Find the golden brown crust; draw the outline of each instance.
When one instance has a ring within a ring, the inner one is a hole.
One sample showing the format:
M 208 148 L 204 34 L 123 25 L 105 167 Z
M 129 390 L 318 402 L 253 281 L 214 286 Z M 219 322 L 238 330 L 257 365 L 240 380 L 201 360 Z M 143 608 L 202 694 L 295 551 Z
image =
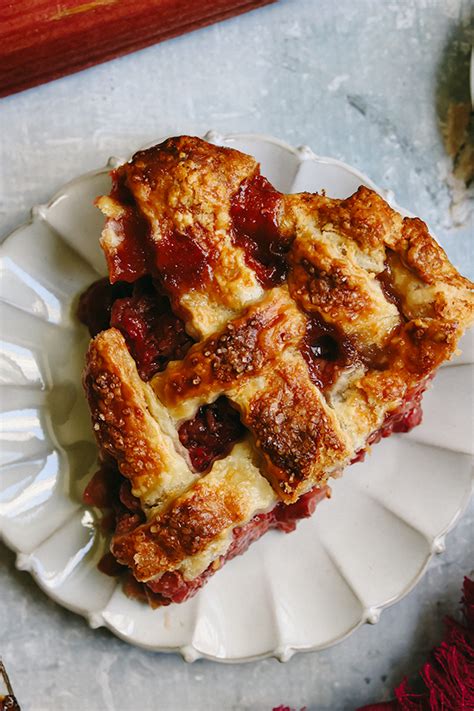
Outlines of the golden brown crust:
M 143 382 L 138 374 L 135 363 L 128 351 L 123 336 L 115 329 L 108 329 L 92 340 L 86 358 L 87 364 L 83 380 L 91 414 L 94 433 L 101 450 L 115 459 L 122 474 L 131 481 L 133 494 L 141 499 L 143 505 L 162 506 L 189 486 L 197 477 L 191 472 L 185 460 L 176 451 L 172 440 L 168 433 L 171 429 L 167 420 L 166 411 L 154 402 L 151 414 L 150 407 L 153 395 L 149 385 Z
M 220 490 L 214 491 L 202 490 L 201 486 L 196 485 L 191 496 L 175 503 L 170 510 L 162 516 L 135 529 L 130 534 L 114 536 L 112 550 L 118 561 L 131 567 L 138 580 L 148 580 L 157 573 L 175 569 L 182 560 L 199 553 L 224 530 L 239 518 L 239 511 L 232 506 L 232 500 L 228 502 Z
M 327 231 L 333 231 L 347 237 L 365 251 L 372 251 L 385 242 L 393 230 L 398 228 L 402 218 L 375 192 L 361 185 L 358 191 L 348 198 L 343 200 L 332 199 L 324 196 L 305 193 L 285 196 L 285 212 L 284 225 L 287 230 L 291 230 L 294 225 L 295 213 L 299 212 L 301 208 L 306 212 L 316 217 L 318 225 Z
M 350 445 L 342 431 L 333 411 L 327 404 L 321 393 L 311 382 L 306 365 L 299 353 L 287 353 L 271 368 L 267 369 L 265 376 L 259 380 L 259 389 L 242 387 L 232 395 L 241 410 L 242 420 L 254 436 L 256 446 L 263 454 L 267 475 L 279 496 L 288 503 L 296 501 L 301 494 L 314 486 L 326 481 L 330 473 L 346 461 L 350 454 Z
M 445 252 L 431 236 L 425 223 L 418 218 L 404 218 L 400 238 L 396 246 L 396 250 L 409 269 L 428 285 L 441 281 L 462 287 L 469 287 L 469 281 L 461 276 L 450 263 Z
M 118 168 L 117 175 L 130 190 L 141 213 L 149 224 L 153 249 L 172 248 L 176 235 L 185 236 L 188 246 L 197 246 L 205 264 L 196 283 L 180 285 L 170 294 L 174 309 L 185 321 L 190 332 L 200 338 L 212 333 L 240 313 L 243 307 L 261 297 L 263 291 L 252 269 L 247 266 L 243 250 L 234 246 L 231 237 L 230 203 L 241 182 L 258 172 L 258 165 L 253 158 L 232 149 L 213 146 L 193 137 L 183 136 L 178 138 L 169 139 L 162 144 L 136 154 L 131 161 Z M 109 266 L 114 264 L 116 247 L 121 238 L 113 234 L 113 218 L 104 231 L 102 242 Z M 102 198 L 98 204 L 106 215 L 110 215 L 110 198 Z
M 181 229 L 190 227 L 196 234 L 198 240 L 208 240 L 213 244 L 217 230 L 228 227 L 229 217 L 225 210 L 226 203 L 237 190 L 241 182 L 258 171 L 258 165 L 254 158 L 233 149 L 219 147 L 189 136 L 167 139 L 163 144 L 136 153 L 131 162 L 126 164 L 120 169 L 126 173 L 127 183 L 146 214 L 153 220 L 163 220 L 165 226 Z
M 246 441 L 235 446 L 232 452 L 226 459 L 216 462 L 211 472 L 199 480 L 190 491 L 177 498 L 166 512 L 151 516 L 148 522 L 128 533 L 115 535 L 112 542 L 112 551 L 119 561 L 131 567 L 138 580 L 149 580 L 170 570 L 178 570 L 186 577 L 191 579 L 206 569 L 210 562 L 226 551 L 230 542 L 232 529 L 246 522 L 256 513 L 267 510 L 276 504 L 276 496 L 253 462 L 252 453 Z
M 310 263 L 315 259 L 326 262 L 319 268 L 318 281 L 322 281 L 313 299 L 323 309 L 328 283 L 332 292 L 338 280 L 339 297 L 344 298 L 349 308 L 349 314 L 338 313 L 338 323 L 342 326 L 359 316 L 358 312 L 363 306 L 361 295 L 348 287 L 341 288 L 340 279 L 355 280 L 362 269 L 366 276 L 377 276 L 389 266 L 394 290 L 406 319 L 428 316 L 457 321 L 462 331 L 474 322 L 474 296 L 472 283 L 458 272 L 450 262 L 445 252 L 429 233 L 426 224 L 418 218 L 403 218 L 378 195 L 362 185 L 356 193 L 346 200 L 339 200 L 317 195 L 301 194 L 284 196 L 282 227 L 286 233 L 296 234 L 294 249 L 289 256 L 296 267 L 308 250 L 314 255 Z M 297 277 L 298 269 L 296 275 L 290 274 L 290 285 Z M 326 254 L 329 250 L 333 260 L 331 265 Z M 309 299 L 303 284 L 303 298 Z M 324 249 L 322 256 L 317 255 L 322 245 Z M 321 280 L 321 271 L 326 273 Z
M 138 154 L 117 172 L 133 196 L 140 218 L 148 222 L 160 276 L 159 250 L 166 250 L 178 233 L 209 259 L 197 282 L 170 286 L 172 304 L 198 342 L 180 362 L 173 362 L 148 385 L 141 381 L 121 335 L 112 329 L 99 335 L 91 344 L 84 380 L 99 446 L 115 457 L 147 514 L 147 522 L 131 532 L 114 536 L 113 550 L 118 559 L 132 568 L 138 580 L 148 580 L 177 569 L 188 579 L 196 576 L 228 547 L 232 530 L 281 499 L 290 503 L 348 463 L 390 414 L 454 352 L 460 335 L 474 319 L 473 285 L 459 274 L 419 218 L 403 218 L 378 195 L 364 186 L 344 201 L 307 193 L 282 196 L 277 220 L 289 267 L 288 284 L 264 291 L 245 253 L 233 243 L 231 201 L 241 184 L 259 173 L 257 164 L 251 157 L 184 136 Z M 250 434 L 201 478 L 192 470 L 175 434 L 178 425 L 224 393 L 237 409 Z M 329 386 L 319 388 L 313 383 L 303 352 L 313 318 L 333 333 L 339 348 L 350 354 Z M 113 229 L 124 207 L 114 195 L 98 202 L 108 218 L 101 242 L 111 265 L 122 236 Z
M 244 380 L 255 378 L 264 368 L 278 361 L 282 352 L 289 347 L 300 344 L 305 334 L 306 320 L 296 307 L 285 288 L 270 290 L 264 299 L 246 310 L 240 318 L 229 322 L 221 332 L 193 346 L 182 361 L 171 362 L 165 372 L 156 376 L 151 384 L 159 398 L 170 410 L 176 419 L 192 416 L 198 405 L 204 402 L 211 402 L 221 394 L 232 390 Z
M 345 245 L 337 244 L 332 239 L 332 233 L 328 234 L 322 230 L 305 228 L 299 231 L 289 257 L 291 266 L 289 277 L 290 293 L 300 307 L 308 314 L 318 316 L 325 322 L 337 328 L 363 348 L 375 344 L 380 347 L 385 343 L 390 334 L 400 324 L 400 316 L 397 307 L 386 299 L 382 287 L 373 274 L 348 257 Z
M 87 359 L 87 366 L 84 376 L 84 383 L 93 421 L 93 428 L 101 447 L 121 464 L 121 470 L 124 476 L 137 478 L 137 472 L 159 471 L 162 466 L 162 459 L 159 451 L 151 446 L 152 440 L 148 429 L 155 429 L 155 421 L 149 418 L 143 391 L 143 384 L 136 371 L 135 364 L 127 349 L 122 335 L 116 329 L 110 329 L 96 337 L 90 344 Z M 145 435 L 144 440 L 137 439 L 137 435 L 143 428 Z

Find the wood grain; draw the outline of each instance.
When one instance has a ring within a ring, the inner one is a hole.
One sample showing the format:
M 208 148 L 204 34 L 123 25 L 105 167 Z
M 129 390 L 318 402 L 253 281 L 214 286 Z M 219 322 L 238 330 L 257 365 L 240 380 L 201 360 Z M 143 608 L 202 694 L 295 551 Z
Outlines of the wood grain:
M 90 0 L 86 2 L 75 0 L 31 0 L 24 2 L 0 0 L 0 97 L 16 92 L 173 37 L 270 3 L 276 0 Z

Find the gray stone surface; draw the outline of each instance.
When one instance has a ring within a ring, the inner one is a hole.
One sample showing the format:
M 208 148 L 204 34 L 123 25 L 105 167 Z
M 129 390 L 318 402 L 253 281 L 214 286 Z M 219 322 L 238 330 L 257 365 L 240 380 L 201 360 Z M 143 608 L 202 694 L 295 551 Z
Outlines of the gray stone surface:
M 468 98 L 469 3 L 457 0 L 282 0 L 275 5 L 0 101 L 0 234 L 4 234 L 27 217 L 30 205 L 47 200 L 65 181 L 102 164 L 110 154 L 122 155 L 158 137 L 179 132 L 202 133 L 206 130 L 267 132 L 295 144 L 309 144 L 317 153 L 340 158 L 366 172 L 377 184 L 393 189 L 399 203 L 426 219 L 457 265 L 472 278 L 474 271 L 472 232 L 465 201 L 462 225 L 456 225 L 450 208 L 449 161 L 444 150 L 438 123 L 450 101 L 464 101 Z M 446 553 L 434 559 L 422 581 L 404 600 L 384 612 L 378 625 L 363 627 L 331 650 L 294 657 L 286 666 L 272 660 L 238 666 L 199 662 L 189 666 L 175 656 L 157 655 L 127 646 L 104 630 L 90 631 L 84 621 L 50 602 L 26 574 L 14 571 L 13 555 L 0 546 L 0 649 L 24 709 L 35 711 L 113 711 L 125 708 L 166 711 L 242 709 L 267 711 L 281 702 L 318 711 L 348 709 L 388 696 L 391 687 L 416 669 L 442 632 L 442 615 L 457 608 L 463 575 L 473 571 L 473 505 L 448 537 Z

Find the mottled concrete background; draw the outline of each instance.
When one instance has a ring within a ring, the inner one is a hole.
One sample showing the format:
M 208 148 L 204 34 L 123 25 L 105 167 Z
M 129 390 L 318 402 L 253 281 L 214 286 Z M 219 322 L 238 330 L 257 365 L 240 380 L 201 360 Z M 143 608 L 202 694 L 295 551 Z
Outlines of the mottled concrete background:
M 399 203 L 427 220 L 456 264 L 473 277 L 472 193 L 451 179 L 452 162 L 445 152 L 439 120 L 446 120 L 449 104 L 468 102 L 469 1 L 456 0 L 282 0 L 275 5 L 0 101 L 0 234 L 5 233 L 27 217 L 30 205 L 47 200 L 62 183 L 103 163 L 110 154 L 123 155 L 154 138 L 173 133 L 202 133 L 206 130 L 267 132 L 295 144 L 309 144 L 316 152 L 345 160 L 368 174 L 378 184 L 393 189 Z M 473 506 L 447 540 L 447 552 L 434 560 L 420 585 L 401 602 L 383 613 L 378 626 L 360 628 L 350 639 L 325 652 L 294 657 L 286 666 L 271 660 L 240 666 L 226 666 L 203 662 L 187 665 L 176 657 L 151 654 L 125 645 L 105 631 L 90 631 L 83 620 L 57 607 L 37 589 L 27 574 L 15 572 L 12 554 L 0 547 L 0 649 L 24 710 L 113 711 L 126 708 L 167 711 L 269 710 L 280 702 L 319 711 L 340 711 L 387 696 L 391 687 L 416 669 L 441 633 L 443 614 L 457 607 L 462 576 L 473 568 Z

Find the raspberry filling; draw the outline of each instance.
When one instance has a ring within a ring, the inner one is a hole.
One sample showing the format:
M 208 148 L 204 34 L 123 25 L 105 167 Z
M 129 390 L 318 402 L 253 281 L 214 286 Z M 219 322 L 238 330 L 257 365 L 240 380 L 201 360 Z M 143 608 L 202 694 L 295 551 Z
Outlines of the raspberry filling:
M 131 285 L 120 283 L 112 285 L 105 279 L 95 283 L 81 296 L 78 309 L 79 318 L 89 329 L 92 335 L 96 334 L 99 320 L 102 330 L 111 326 L 120 330 L 135 361 L 141 378 L 147 382 L 157 373 L 163 371 L 171 360 L 181 360 L 194 341 L 185 331 L 183 322 L 173 314 L 168 299 L 157 292 L 154 283 L 147 277 L 135 282 L 132 295 L 120 298 L 124 292 L 131 293 Z M 181 443 L 188 449 L 193 468 L 200 473 L 208 470 L 214 461 L 227 455 L 234 444 L 243 437 L 245 430 L 236 411 L 225 397 L 220 397 L 216 402 L 200 407 L 194 418 L 181 424 L 178 432 Z
M 305 337 L 301 351 L 307 365 L 310 378 L 315 385 L 322 390 L 331 386 L 336 380 L 341 369 L 345 368 L 357 358 L 356 353 L 348 340 L 339 338 L 335 330 L 321 320 L 314 317 L 308 321 Z
M 114 248 L 112 256 L 107 256 L 110 280 L 113 284 L 119 281 L 134 282 L 146 275 L 150 275 L 157 279 L 170 297 L 179 296 L 181 292 L 206 281 L 209 277 L 214 255 L 206 251 L 186 234 L 171 231 L 163 231 L 158 242 L 151 239 L 149 223 L 138 208 L 133 194 L 126 184 L 126 178 L 115 171 L 111 171 L 113 185 L 110 196 L 121 205 L 121 217 L 107 217 L 107 227 L 111 229 L 116 237 L 117 244 Z
M 244 436 L 245 429 L 240 421 L 238 413 L 230 404 L 227 398 L 221 396 L 216 402 L 201 407 L 194 418 L 183 423 L 178 430 L 180 441 L 188 450 L 192 465 L 197 472 L 204 472 L 209 469 L 215 460 L 225 457 L 231 450 L 234 444 Z
M 136 208 L 136 204 L 133 195 L 125 183 L 125 179 L 116 171 L 111 171 L 112 187 L 110 196 L 120 204 L 121 208 L 120 217 L 107 219 L 107 226 L 113 230 L 118 243 L 114 251 L 113 257 L 107 257 L 110 280 L 113 284 L 118 281 L 133 282 L 140 278 L 148 273 L 147 265 L 149 246 L 149 224 Z
M 115 462 L 111 460 L 107 463 L 103 462 L 88 484 L 83 494 L 83 501 L 88 505 L 101 509 L 102 515 L 100 526 L 104 534 L 123 534 L 129 532 L 145 521 L 145 515 L 141 509 L 140 502 L 131 492 L 130 482 L 121 475 Z M 115 576 L 124 572 L 128 569 L 119 563 L 110 552 L 104 555 L 99 562 L 98 567 L 104 574 Z
M 183 322 L 172 313 L 169 302 L 166 298 L 156 294 L 146 294 L 116 300 L 112 307 L 110 325 L 120 330 L 137 365 L 140 376 L 143 380 L 148 381 L 156 374 L 164 370 L 170 360 L 182 359 L 194 341 L 185 331 Z
M 254 542 L 270 529 L 277 529 L 287 533 L 294 530 L 299 519 L 310 517 L 313 513 L 318 502 L 327 496 L 328 488 L 315 488 L 301 497 L 296 503 L 289 505 L 280 502 L 270 512 L 258 514 L 245 525 L 235 528 L 232 534 L 232 542 L 226 554 L 215 561 L 198 577 L 190 581 L 185 580 L 179 572 L 167 572 L 158 580 L 147 583 L 145 592 L 144 585 L 137 583 L 133 585 L 127 584 L 129 590 L 135 597 L 146 592 L 152 604 L 167 605 L 173 602 L 182 602 L 196 593 L 203 585 L 224 563 L 242 553 Z M 144 522 L 145 516 L 141 510 L 139 500 L 131 494 L 130 483 L 120 473 L 114 462 L 102 464 L 87 486 L 82 498 L 86 504 L 102 509 L 103 515 L 102 521 L 106 523 L 108 531 L 120 535 L 129 532 Z M 127 568 L 119 563 L 110 552 L 102 557 L 98 565 L 100 571 L 110 576 L 117 576 L 126 572 Z
M 200 245 L 186 234 L 182 234 L 175 232 L 162 237 L 154 255 L 154 263 L 151 272 L 156 272 L 166 292 L 171 296 L 179 297 L 182 291 L 188 291 L 193 287 L 200 285 L 209 281 L 214 254 L 205 252 Z
M 409 392 L 400 407 L 392 412 L 387 414 L 381 427 L 370 435 L 367 440 L 366 446 L 357 453 L 350 463 L 353 464 L 364 460 L 367 452 L 367 448 L 394 433 L 407 433 L 420 424 L 423 416 L 421 403 L 424 392 L 428 384 L 434 376 L 433 373 Z
M 95 282 L 81 295 L 77 310 L 77 318 L 88 328 L 91 338 L 95 336 L 101 331 L 109 328 L 110 324 L 111 312 L 113 303 L 118 299 L 131 295 L 133 289 L 132 285 L 122 282 L 118 282 L 112 285 L 106 277 Z
M 282 195 L 271 184 L 268 180 L 260 174 L 249 180 L 243 181 L 238 191 L 232 200 L 230 213 L 233 224 L 233 242 L 244 249 L 247 263 L 256 273 L 257 277 L 263 286 L 268 288 L 280 284 L 286 277 L 288 270 L 285 254 L 290 245 L 283 240 L 279 229 L 278 218 Z
M 87 505 L 97 507 L 101 509 L 111 509 L 118 498 L 120 486 L 120 475 L 114 461 L 110 463 L 102 463 L 99 469 L 89 482 L 83 494 L 83 500 Z
M 113 184 L 111 195 L 121 206 L 120 217 L 108 217 L 107 224 L 117 238 L 113 254 L 108 256 L 108 265 L 111 282 L 133 282 L 148 274 L 159 280 L 167 294 L 172 298 L 179 297 L 183 290 L 188 290 L 209 280 L 215 255 L 186 234 L 171 230 L 162 232 L 159 242 L 151 240 L 149 223 L 137 207 L 135 199 L 127 185 L 125 176 L 116 171 L 111 172 Z M 247 263 L 255 272 L 262 285 L 267 288 L 282 283 L 289 271 L 285 255 L 289 247 L 289 241 L 282 238 L 278 224 L 278 218 L 282 195 L 260 174 L 251 179 L 244 181 L 231 202 L 230 213 L 233 225 L 233 241 L 244 249 Z
M 246 524 L 233 530 L 231 544 L 225 555 L 215 561 L 198 577 L 190 581 L 185 580 L 179 572 L 175 571 L 166 573 L 157 580 L 146 583 L 146 587 L 153 593 L 152 597 L 147 593 L 151 603 L 155 605 L 165 605 L 183 602 L 193 596 L 215 572 L 221 568 L 225 563 L 246 551 L 252 543 L 256 541 L 269 530 L 274 529 L 283 531 L 287 533 L 295 530 L 297 523 L 300 519 L 310 517 L 314 512 L 318 503 L 327 496 L 327 486 L 321 489 L 315 488 L 301 497 L 295 504 L 287 505 L 279 503 L 268 513 L 257 514 Z
M 120 283 L 112 285 L 105 279 L 95 283 L 81 296 L 78 309 L 78 317 L 89 329 L 92 335 L 111 326 L 120 330 L 135 361 L 141 378 L 147 382 L 157 373 L 165 369 L 170 360 L 181 360 L 194 341 L 186 332 L 182 321 L 173 314 L 168 299 L 159 293 L 148 276 L 136 282 L 131 295 L 120 298 L 125 293 L 131 294 L 131 285 Z M 183 423 L 179 429 L 180 442 L 188 449 L 193 469 L 202 473 L 209 469 L 215 460 L 226 456 L 236 442 L 242 439 L 245 431 L 237 412 L 225 397 L 221 397 L 214 403 L 201 407 L 194 418 Z
M 144 277 L 132 285 L 121 282 L 112 285 L 105 279 L 100 280 L 87 289 L 80 298 L 77 314 L 79 318 L 89 329 L 92 336 L 111 326 L 120 330 L 135 361 L 142 380 L 148 381 L 157 373 L 165 369 L 170 360 L 182 359 L 194 341 L 185 331 L 183 322 L 173 314 L 168 299 L 156 290 L 156 286 L 149 277 Z

